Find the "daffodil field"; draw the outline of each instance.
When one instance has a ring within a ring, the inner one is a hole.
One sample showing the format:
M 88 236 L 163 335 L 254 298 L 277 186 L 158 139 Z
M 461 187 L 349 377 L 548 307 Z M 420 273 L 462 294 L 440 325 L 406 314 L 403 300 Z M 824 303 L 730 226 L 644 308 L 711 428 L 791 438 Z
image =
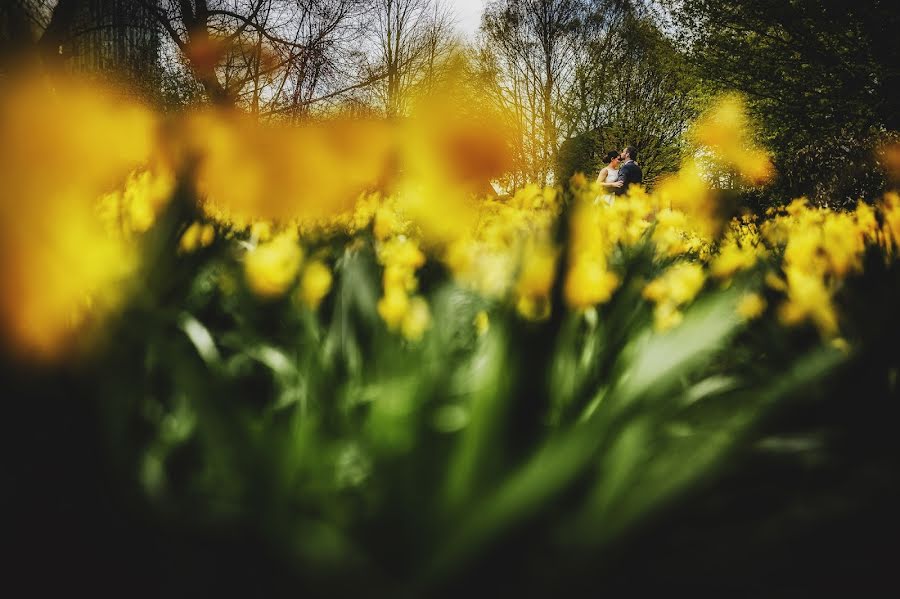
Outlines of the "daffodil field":
M 95 438 L 106 487 L 129 517 L 172 536 L 242 548 L 248 563 L 266 563 L 255 588 L 270 596 L 271 568 L 318 595 L 420 596 L 457 593 L 489 571 L 506 579 L 483 589 L 541 593 L 612 567 L 618 550 L 684 498 L 728 473 L 772 414 L 834 396 L 853 412 L 852 388 L 896 399 L 900 355 L 893 347 L 900 320 L 900 196 L 894 191 L 844 212 L 815 206 L 803 198 L 768 210 L 745 206 L 702 176 L 701 158 L 686 159 L 681 170 L 606 203 L 589 173 L 552 187 L 533 183 L 490 198 L 479 194 L 482 184 L 501 175 L 509 162 L 504 132 L 488 114 L 463 114 L 444 101 L 423 100 L 407 121 L 335 121 L 297 127 L 264 125 L 215 109 L 164 115 L 92 85 L 30 78 L 3 95 L 0 177 L 0 309 L 5 373 L 18 403 L 53 397 Z M 693 142 L 752 186 L 766 182 L 776 171 L 748 133 L 751 127 L 740 96 L 727 95 L 689 128 Z M 39 422 L 10 421 L 9 427 L 40 427 Z M 75 470 L 65 476 L 77 488 Z

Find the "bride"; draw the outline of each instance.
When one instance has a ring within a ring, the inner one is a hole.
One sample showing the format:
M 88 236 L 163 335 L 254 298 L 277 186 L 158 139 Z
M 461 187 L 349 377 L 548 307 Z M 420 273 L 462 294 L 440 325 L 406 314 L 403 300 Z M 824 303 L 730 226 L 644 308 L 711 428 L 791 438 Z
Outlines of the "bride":
M 606 154 L 605 160 L 608 165 L 602 169 L 598 175 L 596 182 L 602 186 L 604 193 L 600 197 L 609 205 L 613 204 L 615 190 L 621 187 L 624 183 L 617 181 L 619 171 L 618 168 L 620 164 L 620 154 L 616 151 L 611 151 Z

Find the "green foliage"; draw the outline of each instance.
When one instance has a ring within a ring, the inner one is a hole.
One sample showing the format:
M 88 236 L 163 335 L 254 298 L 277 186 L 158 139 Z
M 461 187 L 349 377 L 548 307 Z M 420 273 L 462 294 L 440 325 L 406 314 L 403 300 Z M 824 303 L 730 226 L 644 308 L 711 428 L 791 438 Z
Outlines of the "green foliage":
M 654 332 L 649 305 L 640 300 L 641 278 L 656 269 L 651 246 L 640 246 L 617 257 L 628 276 L 610 304 L 584 313 L 562 313 L 540 323 L 523 322 L 510 308 L 481 299 L 436 275 L 424 290 L 433 308 L 433 326 L 421 342 L 409 342 L 385 329 L 375 310 L 380 274 L 367 233 L 349 247 L 343 238 L 324 239 L 319 250 L 336 268 L 336 285 L 316 312 L 285 299 L 262 302 L 243 287 L 240 261 L 225 242 L 188 256 L 161 251 L 147 271 L 171 284 L 149 289 L 116 326 L 116 344 L 81 375 L 94 395 L 117 478 L 145 501 L 148 516 L 174 529 L 248 530 L 287 563 L 303 583 L 339 595 L 363 589 L 380 596 L 432 594 L 477 574 L 478 568 L 508 551 L 510 538 L 525 539 L 515 550 L 525 555 L 544 545 L 558 552 L 607 550 L 635 525 L 717 470 L 767 409 L 826 376 L 846 355 L 798 339 L 789 363 L 770 363 L 763 348 L 746 342 L 753 328 L 734 316 L 742 282 L 724 291 L 708 291 L 685 313 L 684 323 L 669 333 Z M 756 372 L 724 357 L 740 336 L 747 352 L 767 366 Z M 175 209 L 150 238 L 168 239 L 177 229 Z M 478 311 L 488 310 L 491 328 L 480 336 L 472 324 Z
M 900 82 L 900 67 L 897 62 L 895 33 L 900 23 L 900 12 L 893 3 L 874 0 L 851 5 L 831 0 L 732 2 L 690 0 L 672 4 L 681 33 L 681 40 L 697 70 L 697 76 L 723 90 L 739 90 L 749 96 L 756 116 L 765 128 L 767 145 L 773 151 L 780 176 L 773 191 L 788 199 L 806 194 L 820 203 L 840 205 L 878 196 L 885 186 L 884 174 L 874 151 L 886 133 L 898 131 L 900 108 L 895 90 Z
M 606 165 L 601 162 L 607 152 L 631 145 L 637 147 L 646 183 L 652 184 L 657 177 L 679 169 L 685 148 L 684 134 L 688 123 L 697 116 L 694 91 L 697 84 L 689 66 L 671 41 L 650 18 L 630 13 L 604 37 L 589 39 L 586 45 L 587 58 L 584 65 L 576 70 L 576 82 L 563 108 L 572 137 L 561 143 L 555 173 L 558 181 L 565 182 L 576 172 L 595 174 Z

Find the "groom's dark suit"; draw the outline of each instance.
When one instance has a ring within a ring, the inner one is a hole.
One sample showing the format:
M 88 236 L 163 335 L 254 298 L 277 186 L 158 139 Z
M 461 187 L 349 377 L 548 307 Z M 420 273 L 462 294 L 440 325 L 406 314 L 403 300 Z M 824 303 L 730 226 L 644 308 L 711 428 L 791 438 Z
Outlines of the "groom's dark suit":
M 616 193 L 618 196 L 626 193 L 629 186 L 633 183 L 642 183 L 642 172 L 639 166 L 632 160 L 629 160 L 620 166 L 618 174 L 617 181 L 623 182 L 623 186 L 619 188 Z

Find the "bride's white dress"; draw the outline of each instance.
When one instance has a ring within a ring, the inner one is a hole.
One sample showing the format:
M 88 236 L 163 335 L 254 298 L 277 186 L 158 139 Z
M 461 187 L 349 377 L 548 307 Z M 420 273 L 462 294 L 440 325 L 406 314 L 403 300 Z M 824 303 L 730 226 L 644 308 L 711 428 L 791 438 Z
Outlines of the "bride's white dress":
M 613 169 L 609 167 L 606 167 L 607 172 L 607 176 L 604 183 L 613 183 L 617 181 L 619 170 L 617 169 Z M 611 192 L 605 192 L 598 197 L 607 204 L 612 205 L 614 201 L 615 197 Z

